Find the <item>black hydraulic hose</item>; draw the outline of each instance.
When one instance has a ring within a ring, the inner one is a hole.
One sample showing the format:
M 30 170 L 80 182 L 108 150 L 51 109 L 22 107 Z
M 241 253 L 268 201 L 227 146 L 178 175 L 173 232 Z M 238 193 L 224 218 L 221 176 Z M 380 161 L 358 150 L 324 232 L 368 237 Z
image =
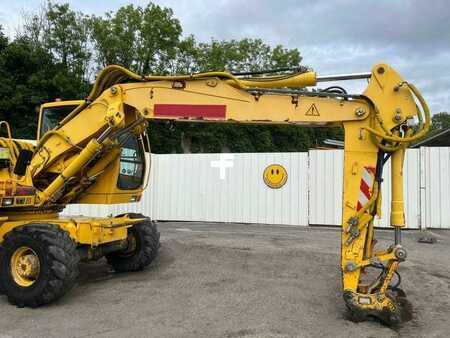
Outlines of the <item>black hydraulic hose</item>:
M 384 164 L 386 163 L 385 158 L 385 152 L 381 149 L 379 149 L 377 157 L 376 171 L 375 174 L 375 179 L 381 186 L 382 181 L 383 169 Z M 390 156 L 389 153 L 388 156 Z
M 397 289 L 400 285 L 402 281 L 400 273 L 398 271 L 394 271 L 394 272 L 397 277 L 397 282 L 396 284 L 392 286 L 390 284 L 389 289 L 393 290 Z
M 383 171 L 384 165 L 389 157 L 390 157 L 390 153 L 386 154 L 384 150 L 380 149 L 379 150 L 377 156 L 377 162 L 375 172 L 375 180 L 378 184 L 379 194 L 381 194 L 381 184 L 383 180 L 382 175 L 383 177 Z M 376 207 L 372 210 L 371 214 L 375 217 L 377 213 L 377 207 Z M 377 204 L 379 203 L 379 199 L 377 197 Z
M 331 86 L 321 90 L 323 92 L 340 93 L 344 94 L 348 94 L 346 90 L 343 87 L 339 86 Z

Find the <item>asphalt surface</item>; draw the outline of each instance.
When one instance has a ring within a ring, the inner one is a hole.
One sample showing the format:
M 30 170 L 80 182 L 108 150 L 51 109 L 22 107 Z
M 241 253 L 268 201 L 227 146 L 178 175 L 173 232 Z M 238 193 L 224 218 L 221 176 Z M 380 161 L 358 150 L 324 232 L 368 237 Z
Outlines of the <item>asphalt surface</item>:
M 408 260 L 401 265 L 402 285 L 414 307 L 413 320 L 393 330 L 377 322 L 352 323 L 347 319 L 340 288 L 339 253 L 339 228 L 305 228 L 234 224 L 160 223 L 162 245 L 159 257 L 147 270 L 138 273 L 114 274 L 104 260 L 82 265 L 79 283 L 73 290 L 57 303 L 37 309 L 20 309 L 8 304 L 5 296 L 0 296 L 0 338 L 11 337 L 221 337 L 229 338 L 246 337 L 448 337 L 450 333 L 450 232 L 434 232 L 439 242 L 432 244 L 417 244 L 418 232 L 405 232 L 404 244 L 409 254 Z M 394 235 L 389 231 L 379 231 L 380 244 L 386 244 Z

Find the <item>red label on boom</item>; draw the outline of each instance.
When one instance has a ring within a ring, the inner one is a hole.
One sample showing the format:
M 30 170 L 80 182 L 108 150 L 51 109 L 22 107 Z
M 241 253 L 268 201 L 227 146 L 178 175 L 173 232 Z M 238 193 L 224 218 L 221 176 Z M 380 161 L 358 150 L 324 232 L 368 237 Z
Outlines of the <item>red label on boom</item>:
M 226 105 L 202 105 L 180 104 L 154 104 L 154 116 L 163 117 L 184 117 L 207 118 L 226 118 Z

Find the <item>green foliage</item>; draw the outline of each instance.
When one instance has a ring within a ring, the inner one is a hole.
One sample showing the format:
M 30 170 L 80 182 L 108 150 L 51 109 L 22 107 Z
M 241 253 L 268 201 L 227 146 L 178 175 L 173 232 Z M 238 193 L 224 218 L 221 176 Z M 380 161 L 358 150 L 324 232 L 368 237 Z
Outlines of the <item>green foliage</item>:
M 176 49 L 175 57 L 171 65 L 171 72 L 174 74 L 188 74 L 200 71 L 199 70 L 198 61 L 199 60 L 201 51 L 199 49 L 196 41 L 194 36 L 191 35 L 186 38 L 182 40 L 177 44 Z
M 297 49 L 288 50 L 278 46 L 273 49 L 260 39 L 245 39 L 239 40 L 221 41 L 213 39 L 207 43 L 197 43 L 192 35 L 178 44 L 179 51 L 179 55 L 178 59 L 182 65 L 181 69 L 185 72 L 221 70 L 235 71 L 239 72 L 265 70 L 283 67 L 294 67 L 299 66 L 302 59 Z M 189 61 L 185 64 L 184 60 L 186 56 Z
M 90 53 L 87 49 L 87 43 L 85 23 L 83 14 L 73 12 L 68 5 L 59 5 L 48 2 L 43 12 L 25 18 L 24 30 L 10 43 L 1 32 L 0 37 L 0 72 L 2 79 L 0 86 L 0 120 L 6 120 L 12 123 L 13 135 L 20 138 L 35 138 L 37 126 L 37 114 L 42 103 L 52 101 L 57 98 L 68 99 L 83 97 L 86 93 L 89 86 L 87 80 L 87 65 L 90 61 Z
M 150 2 L 145 8 L 128 5 L 120 8 L 116 13 L 110 12 L 104 17 L 91 17 L 92 36 L 101 66 L 112 64 L 120 64 L 141 74 L 158 73 L 167 73 L 170 67 L 170 62 L 174 59 L 182 30 L 179 21 L 174 17 L 171 9 L 161 7 Z
M 180 128 L 175 129 L 173 123 L 170 122 L 152 121 L 149 124 L 148 132 L 151 146 L 151 151 L 154 153 L 182 153 L 182 133 Z
M 445 129 L 450 128 L 450 114 L 446 112 L 441 112 L 432 116 L 431 129 L 430 127 L 431 131 L 437 131 Z
M 55 63 L 60 65 L 62 73 L 69 75 L 75 84 L 82 87 L 80 92 L 84 92 L 83 82 L 87 82 L 89 75 L 89 65 L 92 54 L 88 47 L 90 28 L 88 17 L 82 13 L 71 10 L 68 4 L 61 4 L 53 3 L 49 1 L 40 13 L 26 16 L 23 31 L 20 36 L 28 40 L 34 44 L 36 48 L 43 47 L 53 55 Z M 80 89 L 76 90 L 79 94 Z
M 319 145 L 325 138 L 343 139 L 343 128 L 312 128 L 289 125 L 223 124 L 177 122 L 171 123 L 154 121 L 150 123 L 149 130 L 153 153 L 180 153 L 188 151 L 193 153 L 238 152 L 291 152 L 306 151 L 312 147 Z
M 37 124 L 37 109 L 42 102 L 48 101 L 55 97 L 55 95 L 61 94 L 57 81 L 54 81 L 58 73 L 58 67 L 54 65 L 52 55 L 46 50 L 42 48 L 35 48 L 34 44 L 24 38 L 21 38 L 14 41 L 0 51 L 0 75 L 2 79 L 0 83 L 0 120 L 5 120 L 13 123 L 13 133 L 16 137 L 27 138 L 34 138 Z
M 191 35 L 183 38 L 181 24 L 170 9 L 151 3 L 144 6 L 127 5 L 101 16 L 91 16 L 72 10 L 69 5 L 48 1 L 39 12 L 24 17 L 22 31 L 13 41 L 9 41 L 0 30 L 0 74 L 2 78 L 0 85 L 0 119 L 12 122 L 16 137 L 31 138 L 35 135 L 38 105 L 59 97 L 63 99 L 76 99 L 86 97 L 94 72 L 109 64 L 118 64 L 142 74 L 175 74 L 214 70 L 243 71 L 255 71 L 300 66 L 302 58 L 298 49 L 287 49 L 280 45 L 272 47 L 260 39 L 222 40 L 212 39 L 208 42 L 199 42 Z M 304 151 L 320 142 L 325 138 L 342 138 L 342 130 L 327 128 L 304 128 L 295 126 L 217 124 L 172 122 L 173 123 L 153 121 L 149 129 L 153 152 L 161 153 L 198 152 L 257 152 Z
M 2 30 L 2 26 L 0 24 L 0 52 L 8 46 L 8 40 L 6 36 L 4 34 Z

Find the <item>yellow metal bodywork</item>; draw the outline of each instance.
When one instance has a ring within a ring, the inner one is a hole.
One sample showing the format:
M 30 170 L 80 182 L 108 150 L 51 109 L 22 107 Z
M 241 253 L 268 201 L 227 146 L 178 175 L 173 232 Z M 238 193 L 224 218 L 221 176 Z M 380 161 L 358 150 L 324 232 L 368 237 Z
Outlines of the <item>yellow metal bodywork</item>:
M 398 184 L 398 182 L 403 182 L 403 168 L 405 153 L 405 149 L 406 148 L 402 147 L 392 155 L 391 166 L 392 185 L 391 198 L 391 213 L 390 222 L 392 226 L 399 227 L 405 227 L 406 223 L 405 220 L 404 209 L 404 205 L 403 184 Z
M 4 205 L 9 200 L 13 205 L 16 204 L 26 207 L 31 207 L 35 205 L 35 190 L 33 186 L 32 178 L 30 175 L 20 176 L 15 175 L 11 178 L 11 172 L 13 169 L 13 165 L 17 160 L 21 149 L 32 151 L 34 150 L 34 145 L 33 143 L 22 140 L 13 139 L 11 133 L 9 125 L 6 121 L 1 121 L 0 126 L 5 126 L 7 133 L 7 137 L 0 137 L 0 148 L 7 150 L 8 157 L 6 155 L 10 162 L 10 166 L 6 168 L 0 168 L 0 206 Z M 0 212 L 1 216 L 3 212 Z
M 122 94 L 124 103 L 140 112 L 148 119 L 191 121 L 242 123 L 256 123 L 314 125 L 322 125 L 347 121 L 361 120 L 369 115 L 369 108 L 364 100 L 345 101 L 347 100 L 332 100 L 328 98 L 291 95 L 259 95 L 237 89 L 218 79 L 200 79 L 186 82 L 184 89 L 173 89 L 173 82 L 165 81 L 142 83 L 134 83 L 118 85 L 116 90 Z M 174 118 L 173 116 L 155 115 L 155 105 L 173 104 L 174 103 L 205 105 L 226 105 L 226 117 L 199 117 Z M 354 114 L 359 108 L 366 114 L 360 117 Z M 308 113 L 313 105 L 318 113 L 313 115 Z
M 380 152 L 392 154 L 392 190 L 393 194 L 391 220 L 395 228 L 404 227 L 404 212 L 402 170 L 405 147 L 407 143 L 424 135 L 429 127 L 429 113 L 425 102 L 415 87 L 405 81 L 387 64 L 379 64 L 374 67 L 367 87 L 362 95 L 342 97 L 310 92 L 269 90 L 273 88 L 297 88 L 316 84 L 316 75 L 311 72 L 292 76 L 263 79 L 243 80 L 227 73 L 217 72 L 180 76 L 139 76 L 119 66 L 106 67 L 98 76 L 91 93 L 85 101 L 56 102 L 45 107 L 80 103 L 78 107 L 59 123 L 58 127 L 40 136 L 33 157 L 24 177 L 11 176 L 7 169 L 0 170 L 0 180 L 10 180 L 12 185 L 23 181 L 28 185 L 39 182 L 32 203 L 36 208 L 20 214 L 5 208 L 0 219 L 0 244 L 6 234 L 16 227 L 39 221 L 58 225 L 69 233 L 76 243 L 92 247 L 127 238 L 127 228 L 135 222 L 127 217 L 98 219 L 88 218 L 59 218 L 53 210 L 70 203 L 121 203 L 140 200 L 144 184 L 134 189 L 119 189 L 116 183 L 118 178 L 121 147 L 117 135 L 126 130 L 135 135 L 142 135 L 147 125 L 147 121 L 152 119 L 233 123 L 263 123 L 313 125 L 342 125 L 345 133 L 343 210 L 341 260 L 344 296 L 348 305 L 362 311 L 396 311 L 397 304 L 384 294 L 400 261 L 400 245 L 383 251 L 375 251 L 373 219 L 380 214 L 381 196 L 380 181 L 376 180 L 371 188 L 371 199 L 358 210 L 358 200 L 364 168 L 378 168 L 380 164 Z M 157 108 L 162 105 L 206 106 L 223 107 L 223 114 L 199 115 L 159 113 Z M 385 265 L 388 272 L 383 279 L 370 286 L 360 283 L 365 268 L 376 263 Z M 419 118 L 419 130 L 414 136 L 405 122 L 414 117 Z M 424 110 L 425 120 L 416 106 L 415 96 Z
M 15 228 L 21 226 L 29 224 L 54 224 L 65 230 L 76 243 L 80 245 L 88 245 L 93 247 L 112 242 L 123 240 L 127 239 L 127 229 L 134 224 L 142 221 L 142 218 L 131 219 L 126 216 L 119 217 L 103 218 L 77 216 L 71 217 L 60 217 L 57 215 L 47 215 L 43 214 L 40 218 L 35 215 L 29 215 L 27 218 L 22 216 L 19 220 L 0 219 L 0 243 L 3 242 L 5 236 Z
M 246 80 L 227 80 L 227 83 L 234 87 L 241 88 L 269 88 L 286 87 L 288 88 L 293 87 L 297 88 L 304 87 L 309 87 L 314 86 L 317 84 L 315 72 L 306 72 L 291 76 L 282 76 L 266 77 L 258 79 Z

